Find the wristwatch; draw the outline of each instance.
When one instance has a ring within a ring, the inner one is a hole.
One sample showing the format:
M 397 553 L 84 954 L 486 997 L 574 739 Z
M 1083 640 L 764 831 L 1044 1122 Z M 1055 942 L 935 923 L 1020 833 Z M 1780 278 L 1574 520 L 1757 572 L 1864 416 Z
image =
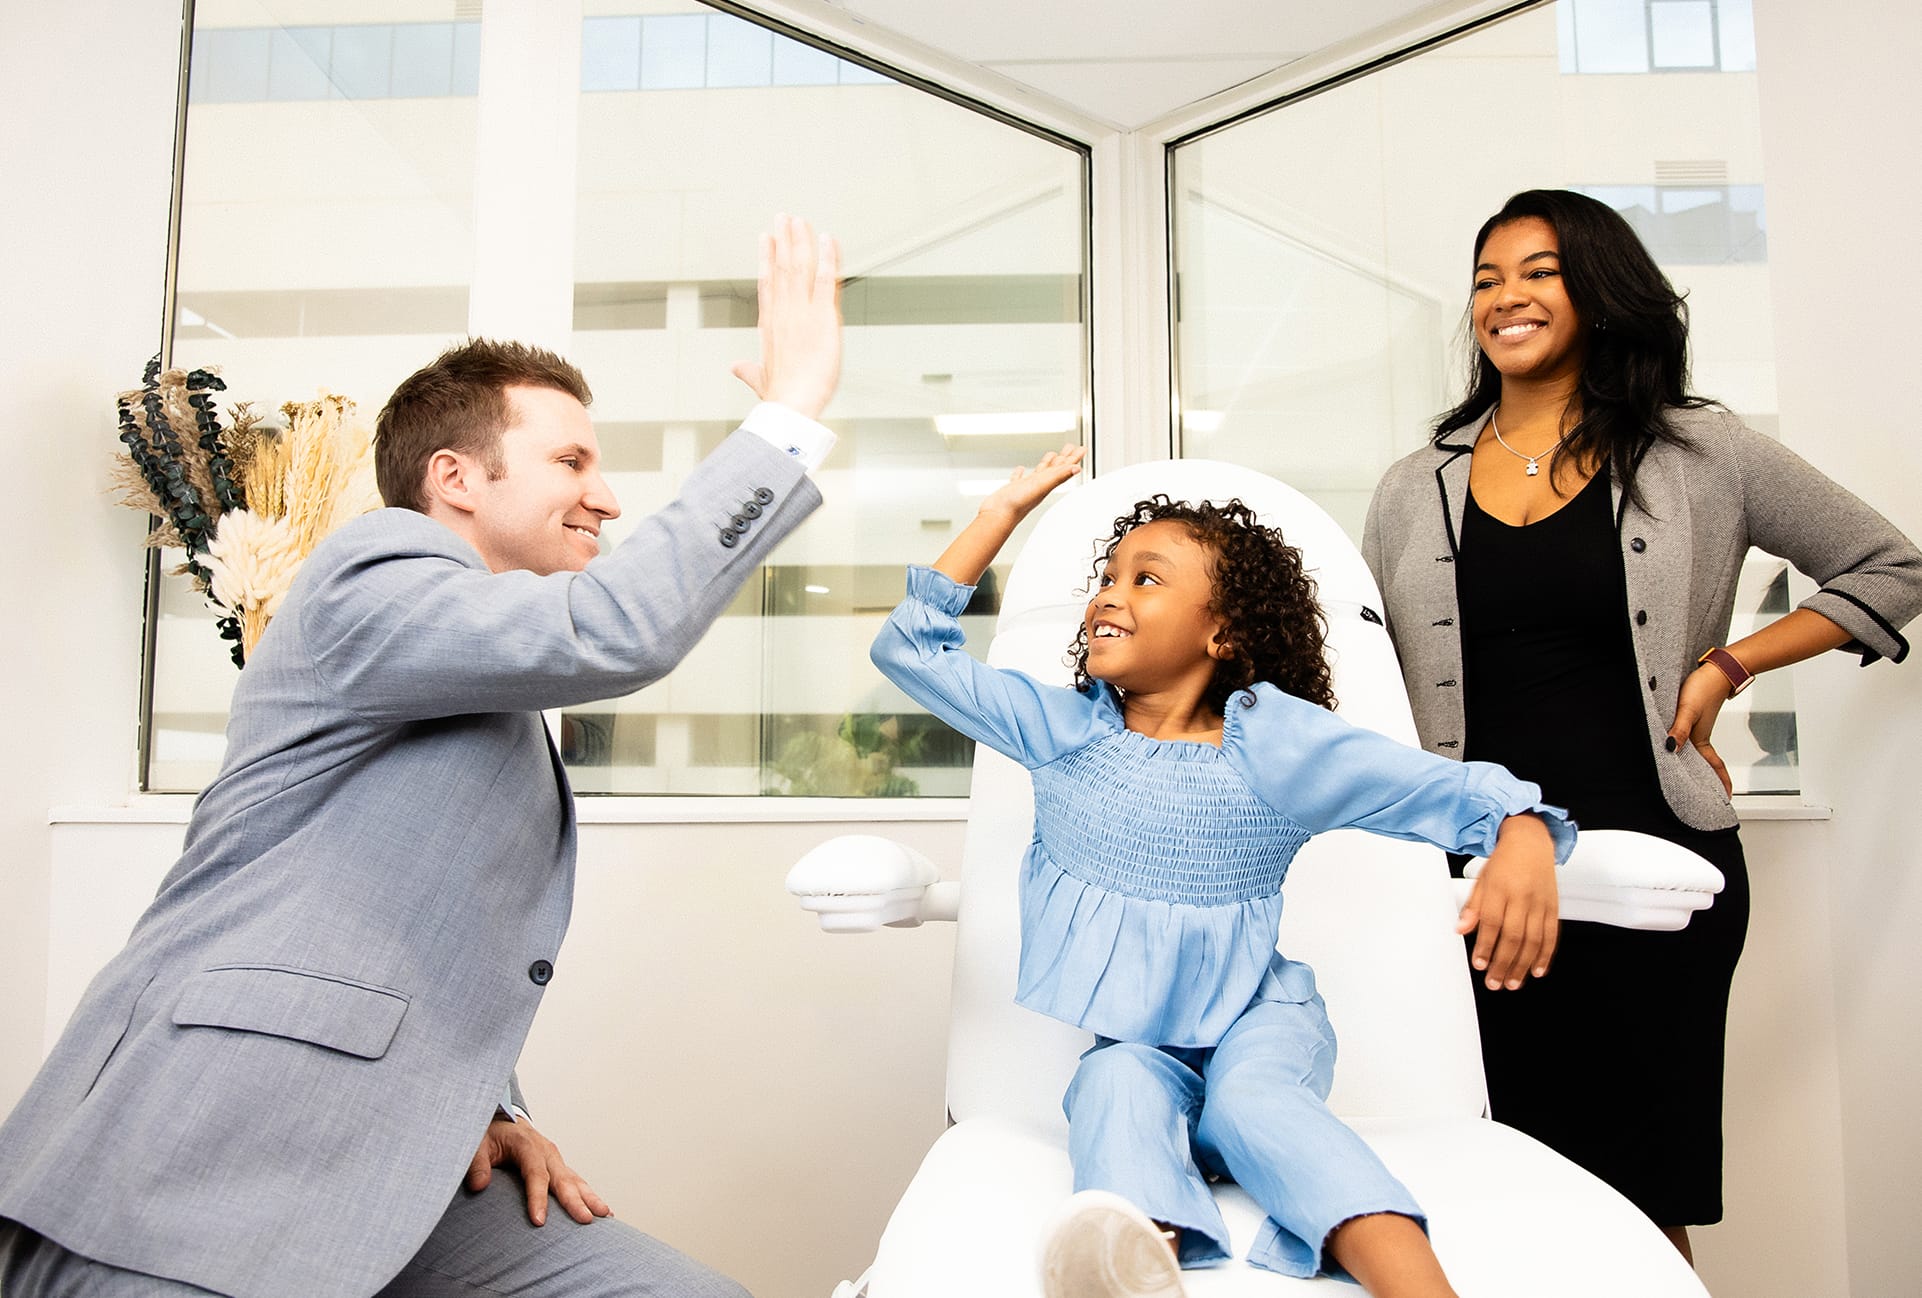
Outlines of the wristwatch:
M 1723 647 L 1712 647 L 1698 658 L 1698 664 L 1711 664 L 1723 673 L 1731 685 L 1730 697 L 1738 695 L 1754 681 L 1754 675 L 1731 653 Z

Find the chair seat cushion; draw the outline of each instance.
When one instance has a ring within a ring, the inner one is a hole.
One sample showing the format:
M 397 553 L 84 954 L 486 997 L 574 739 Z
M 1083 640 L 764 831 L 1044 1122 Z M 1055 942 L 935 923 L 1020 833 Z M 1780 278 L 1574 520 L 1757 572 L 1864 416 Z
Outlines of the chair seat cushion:
M 1429 1213 L 1434 1246 L 1457 1291 L 1483 1298 L 1623 1298 L 1706 1298 L 1695 1275 L 1655 1227 L 1596 1178 L 1519 1132 L 1480 1118 L 1362 1120 L 1353 1124 Z M 936 1142 L 892 1215 L 870 1275 L 868 1298 L 1039 1298 L 1040 1234 L 1072 1184 L 1066 1151 L 1054 1138 L 1001 1119 L 984 1117 L 958 1122 Z M 1326 1279 L 1300 1282 L 1236 1262 L 1219 1268 L 1188 1271 L 1183 1278 L 1191 1298 L 1283 1298 L 1291 1294 L 1355 1295 L 1355 1287 Z M 1253 1242 L 1263 1214 L 1236 1186 L 1216 1189 L 1238 1260 Z

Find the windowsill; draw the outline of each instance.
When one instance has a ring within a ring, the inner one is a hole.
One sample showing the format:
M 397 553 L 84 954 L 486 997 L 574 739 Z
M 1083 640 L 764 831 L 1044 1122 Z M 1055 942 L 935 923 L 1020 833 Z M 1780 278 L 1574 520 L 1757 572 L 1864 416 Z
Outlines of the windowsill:
M 1733 804 L 1740 820 L 1745 823 L 1761 821 L 1830 820 L 1833 816 L 1832 807 L 1808 802 L 1799 794 L 1772 794 L 1760 795 L 1744 794 L 1733 797 Z
M 963 822 L 968 815 L 967 798 L 869 799 L 746 797 L 606 796 L 576 796 L 577 819 L 583 824 L 701 824 Z M 195 801 L 192 794 L 134 794 L 123 807 L 57 806 L 48 812 L 49 824 L 186 824 Z

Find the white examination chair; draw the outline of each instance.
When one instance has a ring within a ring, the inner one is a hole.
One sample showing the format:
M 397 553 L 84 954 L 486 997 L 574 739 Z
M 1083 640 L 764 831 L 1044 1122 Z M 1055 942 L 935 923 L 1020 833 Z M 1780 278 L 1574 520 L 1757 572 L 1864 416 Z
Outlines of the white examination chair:
M 1351 830 L 1318 836 L 1299 854 L 1287 879 L 1280 949 L 1313 965 L 1341 1045 L 1330 1106 L 1366 1138 L 1426 1209 L 1435 1248 L 1458 1292 L 1476 1298 L 1700 1298 L 1706 1291 L 1653 1224 L 1603 1183 L 1521 1133 L 1490 1120 L 1463 943 L 1453 930 L 1461 894 L 1438 850 Z M 947 1082 L 950 1127 L 933 1145 L 893 1214 L 866 1276 L 836 1288 L 837 1298 L 1038 1298 L 1040 1235 L 1072 1185 L 1060 1101 L 1089 1034 L 1014 1005 L 1018 868 L 1032 833 L 1029 777 L 1018 765 L 980 746 L 975 760 L 970 817 L 958 884 L 913 851 L 870 835 L 835 839 L 810 852 L 791 872 L 787 887 L 834 932 L 958 918 Z M 1319 508 L 1288 486 L 1239 467 L 1199 460 L 1135 466 L 1063 489 L 1014 563 L 988 659 L 1050 681 L 1070 681 L 1063 657 L 1083 610 L 1095 546 L 1135 501 L 1158 492 L 1186 500 L 1240 498 L 1304 552 L 1326 609 L 1335 690 L 1343 716 L 1413 744 L 1412 719 L 1372 578 L 1351 542 Z M 1564 917 L 1678 929 L 1722 887 L 1719 873 L 1693 854 L 1638 834 L 1585 834 L 1561 881 Z M 1184 1274 L 1192 1298 L 1359 1293 L 1338 1281 L 1287 1279 L 1241 1262 L 1263 1215 L 1235 1185 L 1217 1186 L 1236 1261 Z M 1625 1106 L 1660 1102 L 1657 1089 L 1620 1098 Z

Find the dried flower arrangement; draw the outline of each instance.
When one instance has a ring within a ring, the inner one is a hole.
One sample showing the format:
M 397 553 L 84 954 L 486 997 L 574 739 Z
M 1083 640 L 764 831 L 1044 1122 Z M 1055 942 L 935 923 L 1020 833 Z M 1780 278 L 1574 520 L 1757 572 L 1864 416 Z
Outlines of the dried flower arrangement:
M 281 406 L 286 428 L 272 428 L 245 403 L 231 408 L 231 427 L 222 427 L 212 394 L 227 387 L 214 370 L 161 370 L 157 356 L 145 368 L 142 387 L 120 395 L 117 402 L 123 446 L 116 478 L 123 502 L 158 518 L 147 544 L 185 550 L 181 569 L 222 613 L 216 625 L 237 666 L 242 667 L 291 585 L 299 564 L 323 537 L 350 518 L 381 505 L 374 481 L 371 435 L 349 399 L 333 394 Z M 196 432 L 191 441 L 175 431 L 190 424 Z

